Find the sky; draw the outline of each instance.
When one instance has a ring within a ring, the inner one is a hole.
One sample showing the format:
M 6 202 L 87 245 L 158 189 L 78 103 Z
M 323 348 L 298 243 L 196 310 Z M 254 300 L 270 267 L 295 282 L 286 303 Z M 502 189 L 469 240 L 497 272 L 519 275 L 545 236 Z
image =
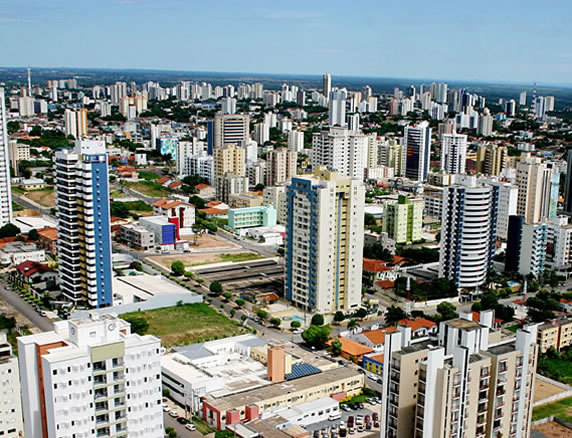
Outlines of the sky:
M 529 83 L 534 81 L 545 84 L 572 84 L 572 0 L 478 0 L 474 1 L 450 0 L 345 0 L 234 1 L 224 0 L 0 0 L 0 67 L 26 67 L 134 68 L 172 70 L 301 74 L 323 74 L 351 76 Z

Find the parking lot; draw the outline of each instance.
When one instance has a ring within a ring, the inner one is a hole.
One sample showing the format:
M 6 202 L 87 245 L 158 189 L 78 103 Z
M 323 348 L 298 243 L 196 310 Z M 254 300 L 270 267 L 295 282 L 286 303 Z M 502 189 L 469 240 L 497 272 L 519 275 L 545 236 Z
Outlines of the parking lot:
M 331 433 L 331 427 L 334 426 L 338 432 L 340 424 L 343 421 L 347 428 L 348 418 L 353 415 L 354 419 L 359 415 L 364 416 L 368 415 L 372 418 L 374 412 L 380 415 L 381 408 L 379 404 L 372 405 L 368 403 L 364 403 L 364 409 L 351 410 L 348 412 L 341 410 L 341 419 L 330 421 L 326 420 L 306 426 L 306 428 L 312 435 L 314 431 L 319 431 L 327 427 L 329 438 L 332 438 Z M 373 427 L 373 421 L 372 424 L 372 429 L 366 430 L 364 426 L 364 432 L 357 432 L 357 427 L 354 427 L 355 433 L 346 435 L 353 437 L 362 438 L 372 434 L 379 434 L 379 427 Z

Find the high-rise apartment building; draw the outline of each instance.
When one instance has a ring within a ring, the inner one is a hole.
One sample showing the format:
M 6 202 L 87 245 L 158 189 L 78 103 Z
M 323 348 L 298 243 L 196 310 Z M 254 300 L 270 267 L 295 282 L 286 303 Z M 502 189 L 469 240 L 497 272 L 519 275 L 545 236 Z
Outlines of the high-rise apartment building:
M 397 203 L 388 204 L 385 208 L 383 223 L 383 231 L 388 233 L 388 237 L 392 239 L 397 243 L 410 243 L 422 240 L 422 231 L 424 203 L 423 199 L 410 198 L 406 196 L 399 196 Z
M 466 156 L 467 146 L 467 136 L 463 134 L 458 134 L 454 133 L 452 134 L 443 134 L 441 138 L 441 167 L 445 172 L 453 174 L 461 174 L 465 173 Z
M 379 142 L 378 163 L 383 166 L 393 168 L 395 176 L 403 176 L 405 168 L 404 158 L 406 157 L 403 153 L 403 145 L 396 139 L 390 139 Z
M 478 119 L 477 134 L 486 137 L 491 135 L 493 130 L 493 117 L 490 113 L 489 109 L 485 108 L 484 112 Z
M 569 149 L 566 154 L 567 166 L 567 170 L 565 182 L 564 195 L 564 210 L 567 212 L 572 213 L 572 149 Z
M 25 160 L 30 160 L 30 145 L 24 143 L 20 143 L 15 140 L 9 140 L 9 150 L 10 166 L 14 173 L 14 176 L 19 176 L 19 162 Z
M 273 186 L 285 183 L 291 178 L 296 175 L 297 161 L 297 153 L 298 152 L 281 147 L 267 153 L 266 178 L 266 185 Z
M 315 166 L 325 166 L 330 170 L 337 172 L 342 176 L 348 176 L 364 180 L 364 169 L 366 165 L 368 145 L 368 137 L 363 134 L 350 131 L 346 128 L 340 127 L 332 127 L 328 130 L 323 130 L 313 135 L 312 142 L 312 164 Z
M 214 150 L 214 164 L 215 176 L 223 176 L 228 173 L 231 173 L 238 176 L 245 176 L 245 149 L 231 144 Z
M 249 139 L 249 116 L 245 114 L 221 114 L 219 113 L 215 115 L 213 126 L 213 148 L 218 149 L 230 144 L 241 146 Z
M 64 131 L 67 136 L 72 136 L 76 139 L 85 138 L 88 134 L 88 125 L 87 110 L 88 109 L 84 108 L 80 110 L 74 110 L 66 109 L 64 113 Z
M 519 105 L 522 106 L 526 106 L 527 98 L 527 91 L 522 91 L 519 96 Z
M 221 100 L 221 108 L 222 114 L 235 114 L 236 112 L 236 106 L 237 102 L 235 98 L 231 97 L 226 97 Z
M 111 248 L 109 181 L 105 143 L 101 141 L 89 140 L 76 140 L 74 149 L 59 150 L 55 153 L 56 201 L 58 224 L 58 248 L 60 287 L 65 297 L 75 304 L 93 307 L 106 307 L 112 305 L 112 281 Z
M 498 176 L 501 172 L 501 171 L 507 167 L 508 153 L 507 147 L 494 144 L 490 144 L 477 147 L 477 173 L 493 176 Z
M 526 158 L 517 164 L 516 179 L 516 184 L 518 187 L 518 192 L 517 215 L 524 217 L 525 222 L 531 224 L 550 221 L 556 217 L 556 211 L 558 202 L 559 180 L 560 175 L 557 170 L 552 164 L 543 162 L 540 158 Z
M 117 317 L 106 315 L 98 316 L 94 314 L 87 318 L 55 323 L 55 331 L 20 337 L 18 343 L 25 430 L 25 437 L 50 438 L 78 437 L 93 438 L 105 436 L 112 437 L 162 438 L 164 434 L 163 423 L 161 371 L 160 358 L 160 340 L 153 336 L 141 336 L 131 333 L 130 325 Z
M 313 176 L 294 177 L 287 190 L 287 217 L 285 250 L 286 264 L 285 297 L 295 305 L 312 312 L 333 313 L 338 310 L 347 311 L 358 308 L 361 303 L 361 283 L 363 250 L 365 189 L 361 180 L 341 176 L 324 168 L 315 168 Z
M 537 278 L 543 275 L 545 269 L 547 258 L 547 248 L 549 228 L 548 224 L 527 224 L 522 216 L 509 216 L 508 236 L 506 254 L 505 271 L 517 272 L 524 276 L 531 275 Z
M 328 99 L 331 91 L 331 73 L 327 73 L 323 75 L 323 84 L 322 91 L 324 96 Z
M 288 132 L 288 149 L 293 151 L 300 152 L 304 149 L 304 131 L 292 130 Z
M 402 152 L 405 165 L 405 172 L 404 176 L 415 181 L 426 181 L 430 165 L 431 131 L 429 123 L 424 121 L 414 126 L 409 126 L 405 127 L 405 132 Z
M 330 126 L 346 126 L 346 111 L 347 89 L 337 89 L 337 88 L 329 93 L 329 105 L 328 122 Z
M 4 89 L 0 86 L 0 227 L 6 225 L 12 221 L 13 214 L 12 207 L 11 184 L 8 137 L 6 112 L 5 103 L 5 94 Z
M 398 326 L 397 332 L 386 335 L 384 355 L 382 405 L 380 438 L 448 438 L 461 437 L 470 438 L 501 437 L 529 438 L 532 414 L 533 391 L 538 353 L 536 341 L 536 326 L 527 327 L 523 330 L 518 330 L 515 337 L 501 340 L 500 333 L 493 330 L 494 315 L 492 311 L 481 312 L 479 323 L 472 321 L 472 314 L 441 323 L 437 342 L 432 340 L 412 341 L 409 327 Z
M 23 420 L 22 413 L 21 392 L 18 369 L 18 358 L 12 354 L 12 346 L 8 343 L 6 333 L 0 331 L 0 431 L 1 438 L 19 438 L 23 436 Z
M 444 277 L 454 282 L 458 288 L 475 288 L 485 283 L 489 271 L 492 267 L 494 251 L 494 245 L 496 241 L 496 219 L 498 207 L 498 187 L 477 183 L 476 177 L 457 178 L 457 184 L 444 188 L 442 207 L 442 225 L 440 249 L 439 277 Z
M 516 215 L 518 196 L 518 188 L 516 185 L 496 179 L 490 178 L 480 178 L 481 182 L 488 184 L 492 186 L 498 187 L 498 204 L 496 228 L 497 238 L 506 240 L 508 237 L 508 229 L 509 217 L 512 215 Z

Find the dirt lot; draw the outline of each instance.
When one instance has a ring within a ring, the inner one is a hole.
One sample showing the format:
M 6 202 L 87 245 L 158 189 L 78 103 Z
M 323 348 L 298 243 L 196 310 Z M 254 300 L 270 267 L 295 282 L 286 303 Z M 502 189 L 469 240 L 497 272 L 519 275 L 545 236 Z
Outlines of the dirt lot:
M 45 207 L 54 207 L 56 203 L 55 201 L 56 195 L 54 191 L 48 192 L 50 191 L 34 191 L 25 193 L 25 197 L 31 200 L 36 202 Z
M 33 323 L 32 323 L 24 316 L 11 307 L 4 301 L 0 297 L 0 313 L 9 317 L 16 317 L 16 324 L 18 327 L 27 326 L 33 333 L 41 331 L 35 327 Z
M 534 402 L 541 400 L 559 393 L 563 392 L 563 389 L 557 386 L 547 382 L 545 382 L 537 378 L 535 381 Z
M 194 244 L 195 240 L 193 235 L 182 235 L 181 239 L 189 240 L 192 249 L 211 249 L 218 248 L 223 249 L 234 248 L 238 248 L 239 246 L 233 243 L 228 240 L 223 238 L 216 235 L 204 234 L 198 238 L 197 237 L 196 245 Z
M 532 427 L 532 429 L 541 433 L 550 438 L 569 438 L 572 433 L 569 429 L 553 421 Z

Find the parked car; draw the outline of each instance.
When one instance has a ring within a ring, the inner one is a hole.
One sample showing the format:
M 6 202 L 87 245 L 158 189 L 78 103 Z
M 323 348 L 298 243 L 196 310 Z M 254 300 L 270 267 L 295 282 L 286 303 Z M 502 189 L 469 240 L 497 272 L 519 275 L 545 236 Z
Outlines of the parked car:
M 194 424 L 190 423 L 189 423 L 185 425 L 185 427 L 187 430 L 194 431 L 196 430 L 196 426 Z
M 366 422 L 365 425 L 365 429 L 367 430 L 371 430 L 372 428 L 372 423 L 370 422 Z
M 339 424 L 339 427 L 340 429 L 345 428 L 346 425 L 344 420 L 341 420 Z
M 350 415 L 348 418 L 347 423 L 349 427 L 353 427 L 354 425 L 354 421 L 355 419 L 353 415 Z
M 350 405 L 349 407 L 347 404 L 342 404 L 340 408 L 344 411 L 347 412 L 351 411 Z
M 357 426 L 357 430 L 358 434 L 359 432 L 363 432 L 364 430 L 363 424 L 362 426 L 361 424 Z
M 360 402 L 358 403 L 357 404 L 359 409 L 364 409 L 364 404 Z
M 366 423 L 371 421 L 371 419 L 370 415 L 365 415 L 364 419 Z
M 348 432 L 347 429 L 343 428 L 340 428 L 339 432 L 339 436 L 340 438 L 344 438 L 346 437 Z
M 374 425 L 375 428 L 379 428 L 380 426 L 379 421 L 374 421 L 373 425 Z
M 374 421 L 378 421 L 379 420 L 379 416 L 377 412 L 374 412 L 372 415 L 372 417 Z
M 313 438 L 319 438 L 320 436 L 320 432 L 319 430 L 315 430 L 313 433 Z
M 170 412 L 170 408 L 168 406 L 164 405 L 163 406 L 163 411 L 166 412 Z
M 362 415 L 357 415 L 355 418 L 355 423 L 358 425 L 363 424 L 364 418 Z
M 188 420 L 186 418 L 182 417 L 178 417 L 176 421 L 180 424 L 186 425 L 188 422 Z
M 355 429 L 353 427 L 349 427 L 348 430 L 348 432 L 350 435 L 355 434 Z
M 176 410 L 171 410 L 170 412 L 169 410 L 169 415 L 174 418 L 178 417 L 178 412 L 177 414 Z

